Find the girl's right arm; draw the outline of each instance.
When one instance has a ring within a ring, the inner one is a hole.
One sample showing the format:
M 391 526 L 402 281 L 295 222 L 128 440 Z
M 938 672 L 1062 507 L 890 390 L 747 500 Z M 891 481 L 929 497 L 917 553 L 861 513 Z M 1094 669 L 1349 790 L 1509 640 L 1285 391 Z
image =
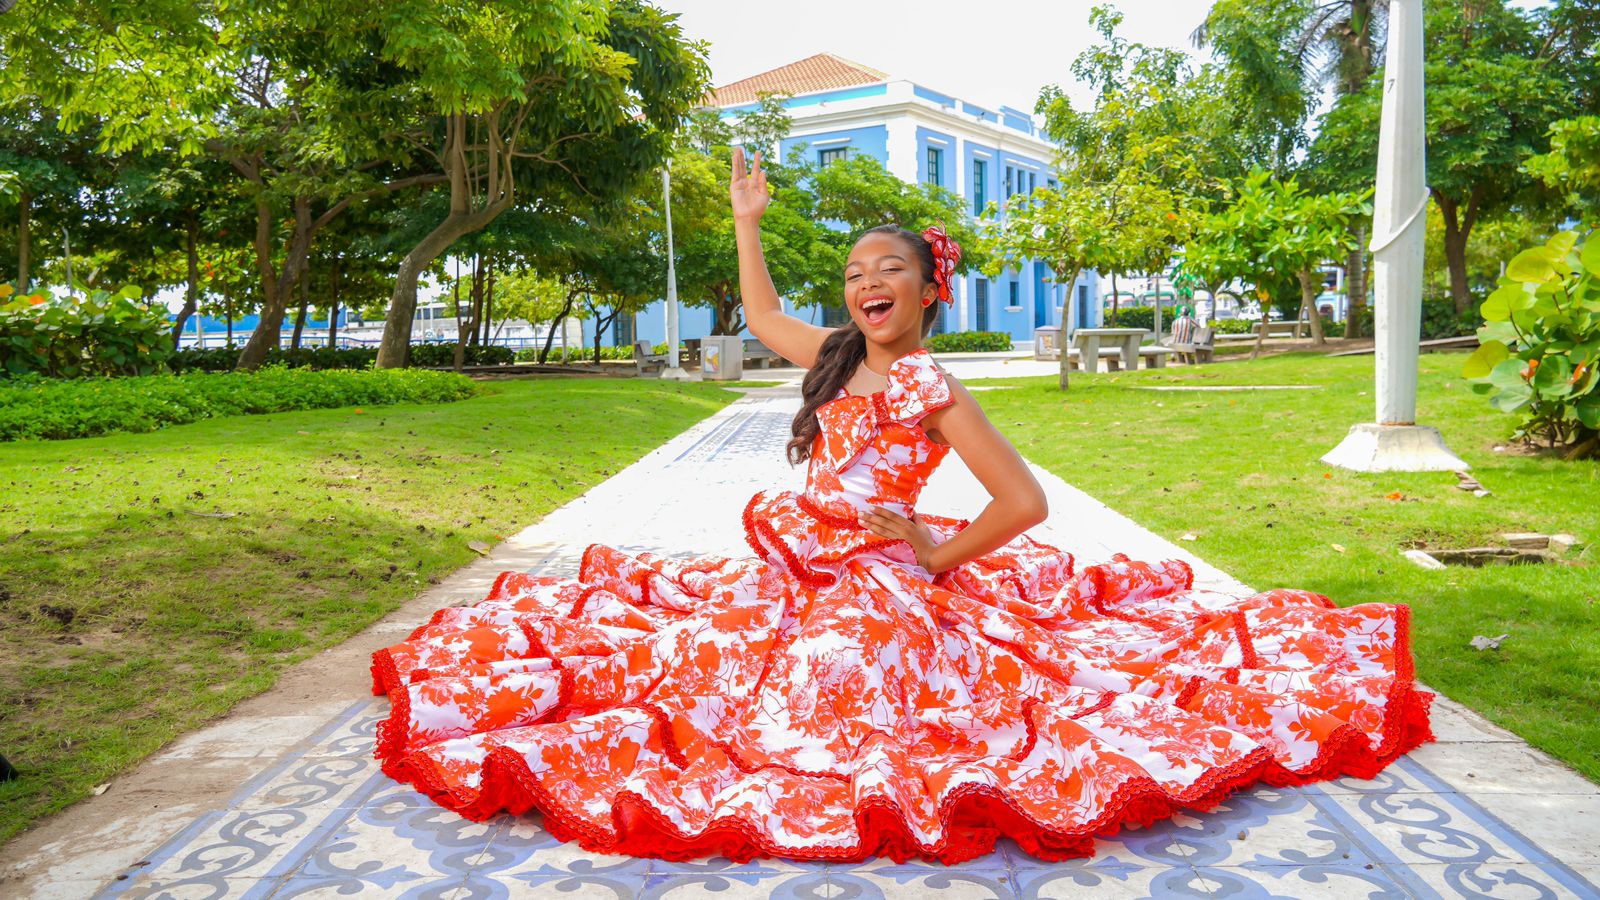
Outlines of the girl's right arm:
M 759 152 L 755 155 L 753 169 L 747 174 L 743 147 L 734 147 L 730 190 L 740 268 L 740 291 L 745 319 L 750 331 L 764 344 L 780 355 L 803 368 L 813 368 L 822 343 L 833 330 L 810 324 L 785 313 L 765 262 L 760 236 L 759 222 L 769 203 L 767 180 Z

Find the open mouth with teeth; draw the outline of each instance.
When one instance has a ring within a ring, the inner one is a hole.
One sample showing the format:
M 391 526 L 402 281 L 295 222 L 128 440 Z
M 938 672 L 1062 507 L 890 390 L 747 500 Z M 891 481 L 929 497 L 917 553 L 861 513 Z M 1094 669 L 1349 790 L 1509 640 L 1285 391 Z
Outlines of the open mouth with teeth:
M 893 312 L 894 300 L 889 297 L 879 296 L 865 299 L 860 304 L 861 312 L 869 325 L 876 326 L 883 324 Z

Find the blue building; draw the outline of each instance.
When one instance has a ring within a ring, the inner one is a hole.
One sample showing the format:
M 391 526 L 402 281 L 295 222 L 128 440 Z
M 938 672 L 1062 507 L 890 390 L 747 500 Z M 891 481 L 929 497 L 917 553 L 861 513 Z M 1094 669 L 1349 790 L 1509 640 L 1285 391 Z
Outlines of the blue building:
M 829 54 L 821 54 L 721 87 L 714 92 L 714 104 L 729 118 L 754 109 L 761 93 L 791 94 L 786 105 L 792 120 L 792 134 L 781 143 L 780 159 L 798 145 L 818 163 L 863 155 L 879 160 L 889 172 L 909 182 L 938 184 L 962 197 L 976 215 L 992 200 L 1002 204 L 1015 193 L 1027 193 L 1048 183 L 1055 147 L 1045 139 L 1027 112 L 1004 105 L 992 110 Z M 994 279 L 968 273 L 954 287 L 954 305 L 943 313 L 935 331 L 997 331 L 1009 334 L 1015 343 L 1032 342 L 1035 327 L 1060 326 L 1067 309 L 1074 311 L 1068 329 L 1099 324 L 1099 277 L 1091 272 L 1070 287 L 1073 303 L 1067 304 L 1069 286 L 1056 284 L 1046 263 L 1032 259 Z M 624 345 L 636 340 L 665 341 L 665 303 L 659 300 L 635 317 L 612 325 L 609 343 Z M 680 305 L 680 338 L 701 338 L 712 332 L 712 311 Z M 800 310 L 795 313 L 823 324 L 840 324 L 846 315 L 842 307 Z

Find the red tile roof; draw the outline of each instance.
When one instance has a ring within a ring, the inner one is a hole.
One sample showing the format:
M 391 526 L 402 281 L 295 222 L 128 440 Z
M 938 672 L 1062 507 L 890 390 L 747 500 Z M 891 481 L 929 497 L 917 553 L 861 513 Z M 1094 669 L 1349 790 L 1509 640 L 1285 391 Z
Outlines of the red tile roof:
M 708 103 L 714 106 L 730 106 L 756 102 L 761 93 L 786 93 L 794 96 L 848 87 L 881 83 L 889 80 L 887 73 L 830 54 L 822 53 L 714 89 Z

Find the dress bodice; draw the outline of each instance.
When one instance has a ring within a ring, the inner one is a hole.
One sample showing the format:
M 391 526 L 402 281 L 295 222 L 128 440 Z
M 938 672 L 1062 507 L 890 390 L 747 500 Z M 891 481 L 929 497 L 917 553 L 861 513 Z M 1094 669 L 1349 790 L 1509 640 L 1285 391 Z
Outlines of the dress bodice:
M 953 402 L 949 386 L 927 351 L 920 349 L 896 359 L 889 367 L 887 388 L 869 395 L 852 395 L 841 389 L 838 396 L 817 409 L 820 432 L 813 445 L 803 500 L 830 515 L 851 517 L 876 505 L 909 516 L 923 487 L 950 448 L 931 439 L 919 424 L 924 416 Z

